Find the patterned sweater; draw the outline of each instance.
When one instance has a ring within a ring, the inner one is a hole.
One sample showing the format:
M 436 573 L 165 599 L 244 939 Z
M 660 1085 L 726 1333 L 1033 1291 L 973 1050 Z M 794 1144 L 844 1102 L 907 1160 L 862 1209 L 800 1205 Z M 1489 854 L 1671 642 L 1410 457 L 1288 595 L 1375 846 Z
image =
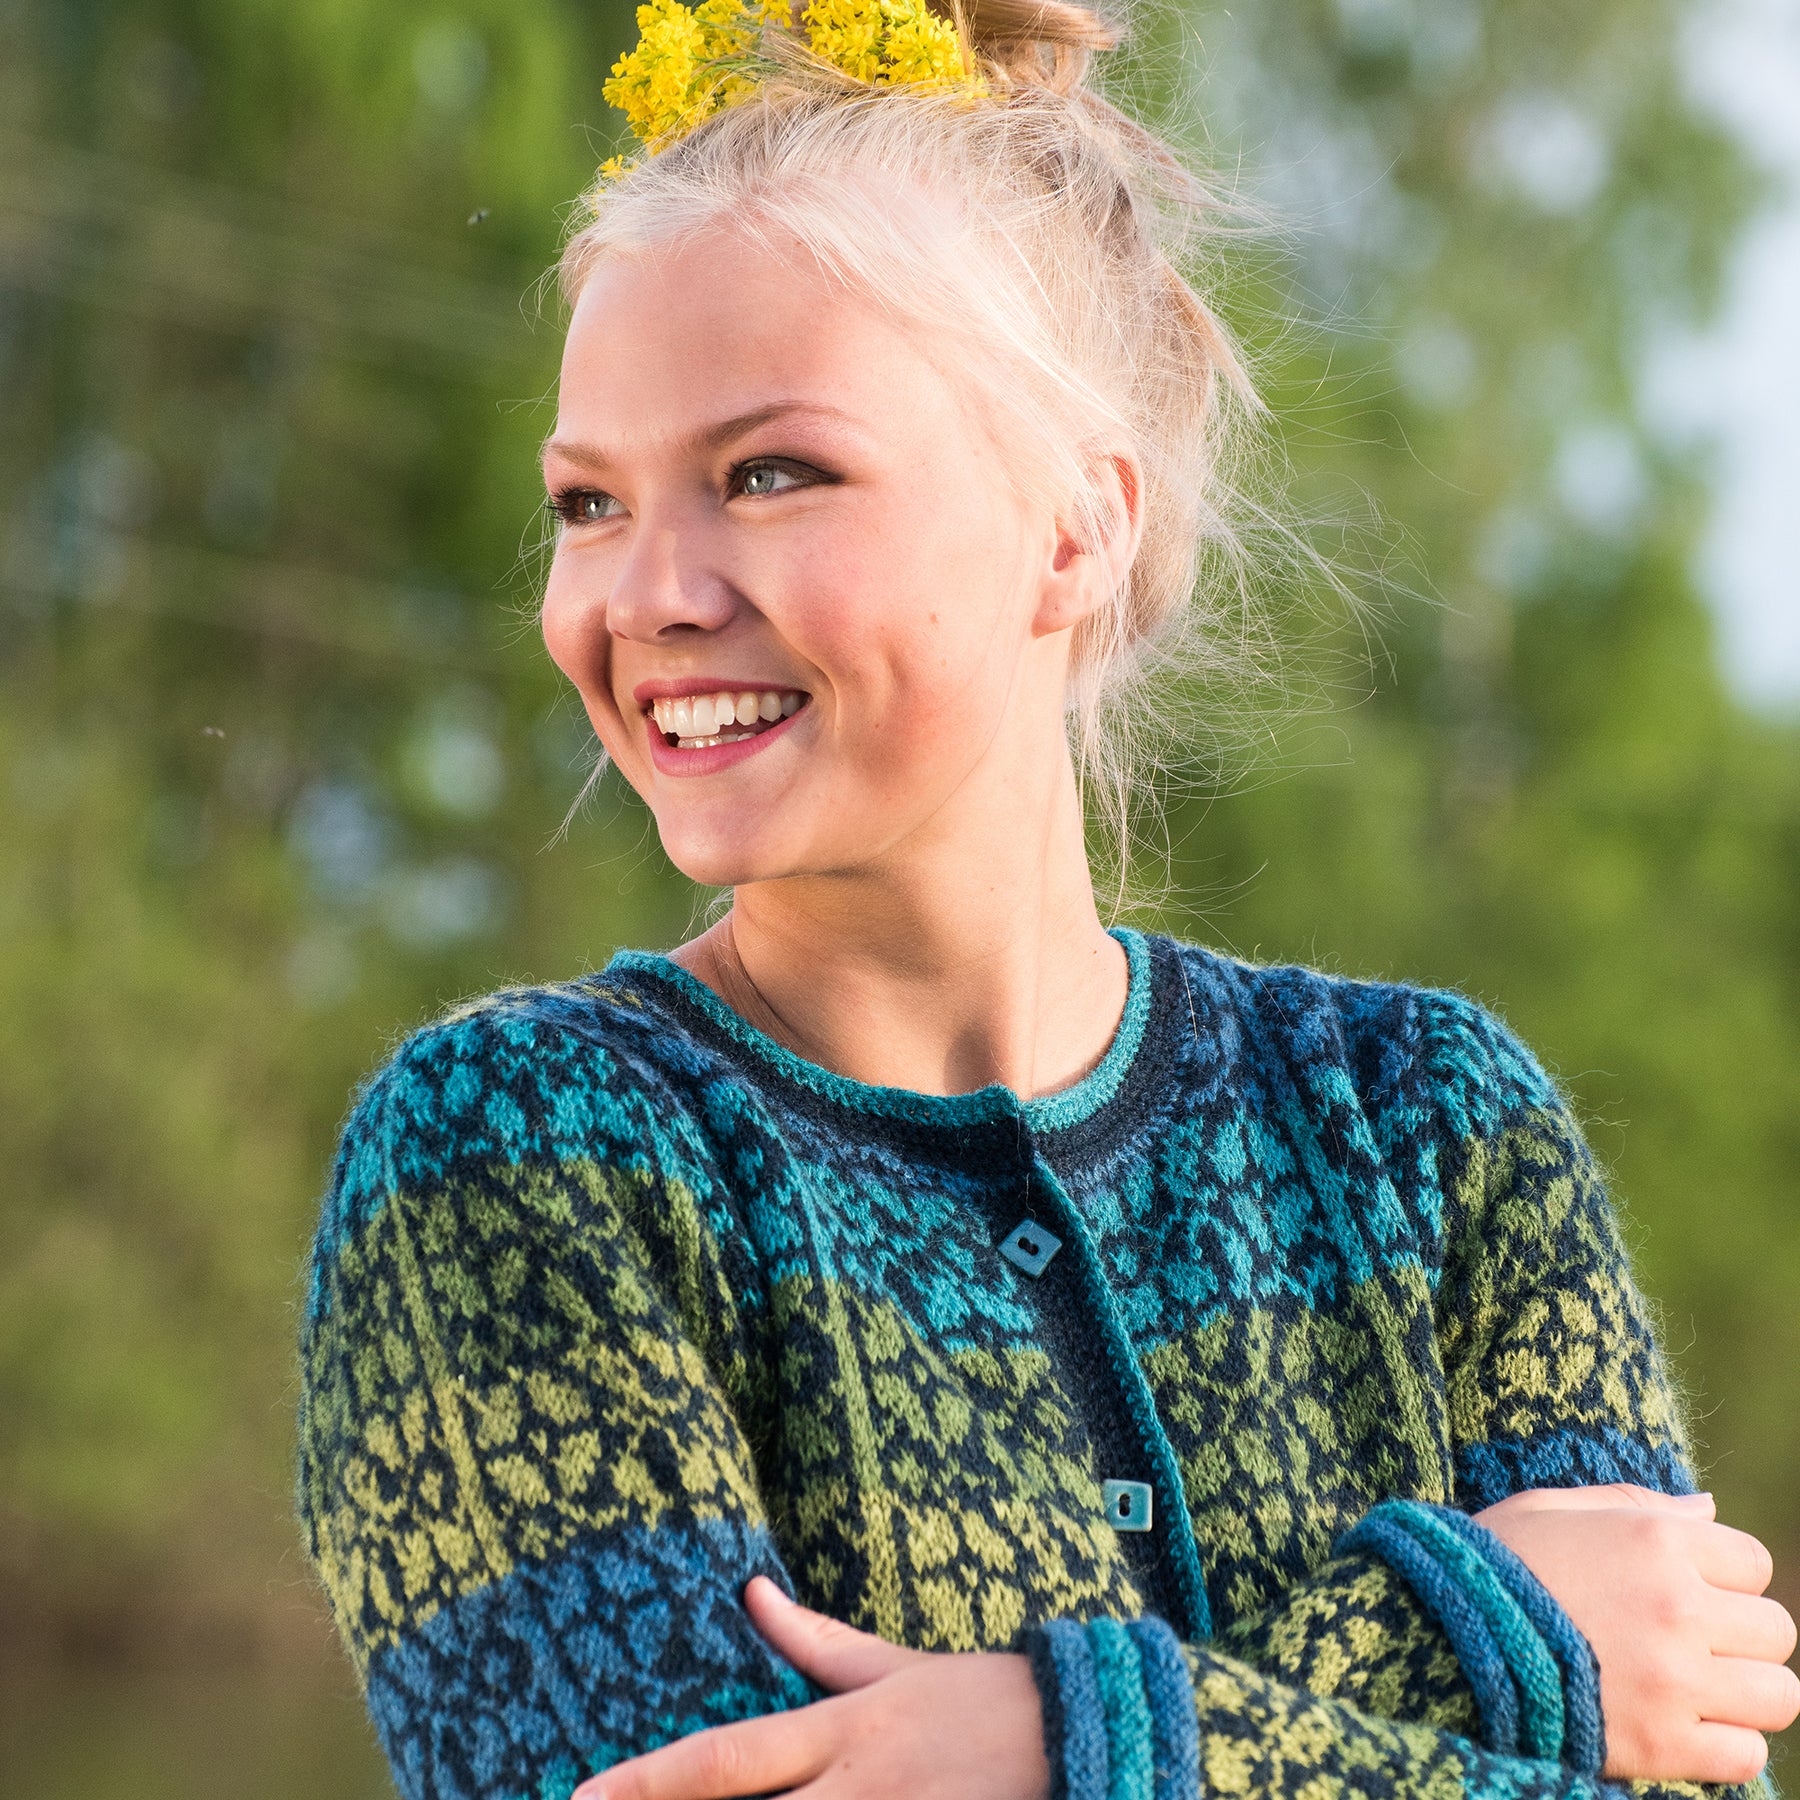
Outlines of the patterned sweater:
M 1553 1082 L 1497 1019 L 1456 994 L 1241 963 L 1172 940 L 1120 930 L 1131 968 L 1126 1012 L 1105 1058 L 1074 1087 L 1027 1102 L 1000 1085 L 944 1098 L 846 1080 L 780 1049 L 664 956 L 622 951 L 597 977 L 494 995 L 412 1035 L 363 1089 L 345 1128 L 314 1246 L 303 1318 L 298 1500 L 304 1536 L 407 1800 L 563 1800 L 584 1776 L 679 1735 L 820 1697 L 751 1627 L 740 1596 L 759 1571 L 816 1609 L 918 1649 L 1022 1649 L 1037 1675 L 1055 1791 L 1069 1800 L 1325 1800 L 1602 1795 L 1603 1728 L 1592 1652 L 1552 1598 L 1469 1514 L 1522 1487 L 1630 1480 L 1678 1492 L 1693 1486 L 1672 1390 L 1589 1151 Z

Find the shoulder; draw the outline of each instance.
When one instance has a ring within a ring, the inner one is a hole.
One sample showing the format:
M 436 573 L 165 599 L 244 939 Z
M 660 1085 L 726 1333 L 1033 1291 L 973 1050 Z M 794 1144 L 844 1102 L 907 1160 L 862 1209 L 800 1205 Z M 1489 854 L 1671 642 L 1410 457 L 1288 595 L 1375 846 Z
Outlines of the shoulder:
M 1395 1123 L 1431 1121 L 1452 1138 L 1494 1137 L 1526 1115 L 1567 1109 L 1563 1094 L 1540 1060 L 1495 1008 L 1454 989 L 1386 979 L 1357 978 L 1295 963 L 1257 963 L 1172 938 L 1163 940 L 1189 991 L 1243 1062 L 1295 1083 L 1318 1101 L 1349 1100 L 1365 1113 L 1393 1115 Z
M 398 1192 L 418 1193 L 518 1181 L 538 1170 L 598 1169 L 678 1180 L 691 1190 L 705 1186 L 706 1149 L 693 1120 L 695 1057 L 682 1031 L 629 981 L 613 982 L 604 974 L 575 981 L 507 989 L 462 1004 L 406 1034 L 356 1091 L 340 1131 L 314 1246 L 315 1267 Z

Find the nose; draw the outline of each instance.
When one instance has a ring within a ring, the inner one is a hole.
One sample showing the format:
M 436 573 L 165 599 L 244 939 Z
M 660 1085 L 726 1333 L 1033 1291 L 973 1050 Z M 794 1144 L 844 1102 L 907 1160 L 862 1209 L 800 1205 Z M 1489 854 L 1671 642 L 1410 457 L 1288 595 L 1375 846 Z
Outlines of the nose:
M 671 523 L 646 524 L 637 530 L 616 569 L 605 603 L 606 629 L 611 636 L 646 643 L 664 643 L 689 631 L 718 631 L 734 617 L 738 602 L 734 589 L 706 558 L 703 534 Z

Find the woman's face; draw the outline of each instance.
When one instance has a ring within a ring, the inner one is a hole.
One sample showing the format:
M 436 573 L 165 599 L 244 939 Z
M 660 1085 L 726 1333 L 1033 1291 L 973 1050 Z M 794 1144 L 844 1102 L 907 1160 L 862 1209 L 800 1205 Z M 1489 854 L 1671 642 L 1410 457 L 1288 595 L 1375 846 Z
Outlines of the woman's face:
M 827 282 L 801 255 L 789 260 L 720 229 L 664 253 L 604 263 L 590 278 L 574 310 L 563 361 L 556 429 L 543 458 L 546 483 L 561 519 L 542 620 L 549 651 L 578 689 L 603 746 L 654 813 L 666 853 L 691 878 L 713 886 L 866 869 L 961 816 L 990 815 L 1005 786 L 1062 756 L 1061 705 L 1068 656 L 1067 557 L 1054 517 L 1017 496 L 991 443 L 928 348 Z

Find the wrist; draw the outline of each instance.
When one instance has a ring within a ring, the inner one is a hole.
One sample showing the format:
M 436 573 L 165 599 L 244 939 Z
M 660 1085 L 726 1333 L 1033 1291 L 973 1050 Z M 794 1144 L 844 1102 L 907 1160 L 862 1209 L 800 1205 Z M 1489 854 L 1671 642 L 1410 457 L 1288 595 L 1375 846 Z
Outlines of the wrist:
M 1381 1557 L 1403 1577 L 1446 1632 L 1475 1696 L 1487 1749 L 1560 1762 L 1582 1773 L 1598 1774 L 1606 1758 L 1597 1663 L 1591 1647 L 1555 1598 L 1497 1536 L 1456 1508 L 1398 1497 L 1380 1504 L 1339 1540 L 1338 1550 L 1361 1549 Z

